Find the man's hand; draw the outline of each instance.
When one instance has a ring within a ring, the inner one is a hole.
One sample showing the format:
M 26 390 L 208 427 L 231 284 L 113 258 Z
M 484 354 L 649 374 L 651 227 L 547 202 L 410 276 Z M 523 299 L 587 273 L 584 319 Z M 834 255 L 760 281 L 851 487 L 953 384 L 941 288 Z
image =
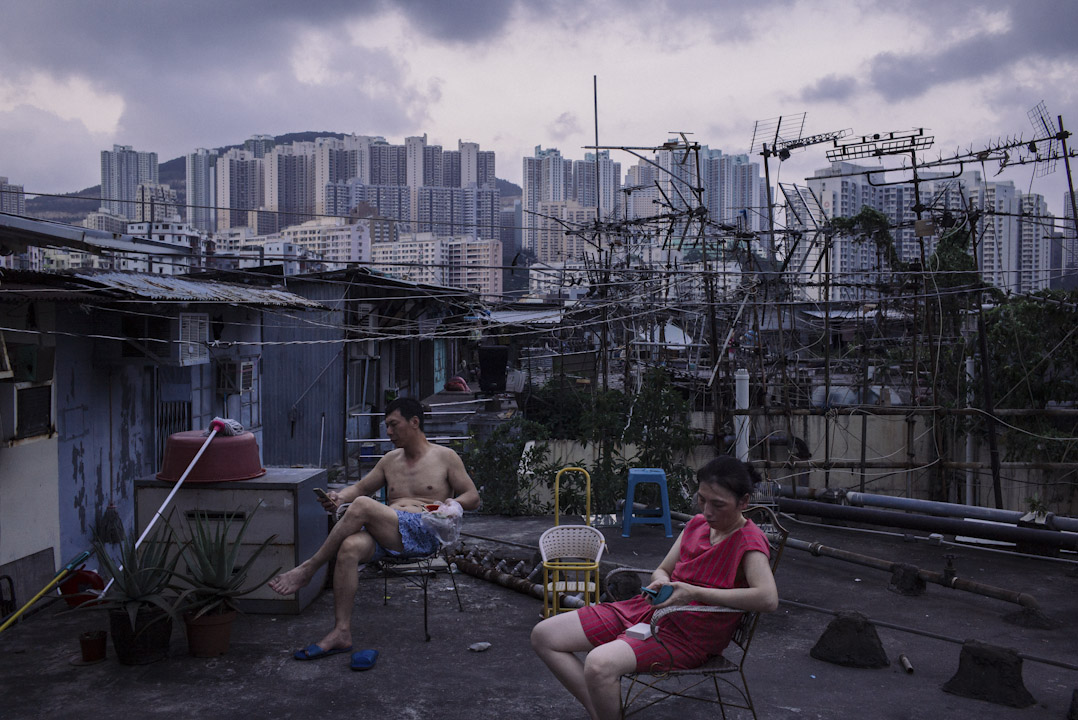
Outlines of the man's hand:
M 319 495 L 319 500 L 325 510 L 330 513 L 335 513 L 337 508 L 341 504 L 339 493 L 333 490 L 329 490 L 323 495 Z

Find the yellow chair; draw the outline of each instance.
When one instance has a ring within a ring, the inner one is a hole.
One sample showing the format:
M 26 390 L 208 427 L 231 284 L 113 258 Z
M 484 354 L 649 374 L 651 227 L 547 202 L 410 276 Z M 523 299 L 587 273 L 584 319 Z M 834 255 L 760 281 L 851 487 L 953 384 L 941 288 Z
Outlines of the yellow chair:
M 559 525 L 548 529 L 540 536 L 539 547 L 543 562 L 544 618 L 575 609 L 577 607 L 564 605 L 564 596 L 579 594 L 585 606 L 599 603 L 599 562 L 605 547 L 605 538 L 598 529 L 585 525 Z
M 600 590 L 599 573 L 599 560 L 605 548 L 605 538 L 599 530 L 590 526 L 591 512 L 591 497 L 590 474 L 581 467 L 566 467 L 557 472 L 554 485 L 554 508 L 555 526 L 541 534 L 539 545 L 543 562 L 544 618 L 560 613 L 574 610 L 575 606 L 564 606 L 564 596 L 578 594 L 585 605 L 598 603 Z M 560 491 L 561 477 L 567 473 L 579 473 L 585 478 L 585 525 L 560 525 Z

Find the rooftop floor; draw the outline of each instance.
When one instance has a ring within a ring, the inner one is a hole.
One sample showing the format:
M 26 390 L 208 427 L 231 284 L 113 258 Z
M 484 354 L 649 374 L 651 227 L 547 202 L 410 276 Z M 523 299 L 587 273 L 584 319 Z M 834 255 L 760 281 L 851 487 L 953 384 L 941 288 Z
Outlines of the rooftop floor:
M 174 630 L 169 659 L 145 666 L 120 666 L 110 645 L 106 662 L 76 666 L 79 633 L 105 627 L 107 621 L 96 612 L 61 612 L 62 602 L 36 613 L 0 635 L 0 714 L 7 720 L 48 717 L 350 717 L 446 719 L 579 718 L 584 714 L 529 649 L 529 630 L 540 619 L 541 601 L 467 575 L 457 575 L 466 611 L 458 613 L 449 582 L 443 574 L 431 584 L 431 642 L 423 642 L 421 591 L 393 580 L 384 606 L 381 580 L 361 582 L 354 615 L 356 648 L 376 648 L 381 653 L 373 672 L 351 673 L 346 654 L 311 662 L 294 662 L 291 652 L 320 638 L 330 625 L 332 594 L 326 591 L 299 615 L 243 615 L 237 620 L 230 653 L 214 660 L 188 657 L 182 630 Z M 1030 594 L 1058 627 L 1050 630 L 1020 627 L 1002 620 L 1016 605 L 931 584 L 923 596 L 906 597 L 887 590 L 890 577 L 883 572 L 787 548 L 776 576 L 782 599 L 837 610 L 856 610 L 874 620 L 961 640 L 972 639 L 1015 649 L 1024 655 L 1078 664 L 1078 576 L 1075 564 L 909 541 L 896 536 L 790 522 L 791 537 L 940 571 L 951 554 L 959 576 Z M 1022 676 L 1037 705 L 1021 710 L 944 693 L 940 687 L 958 670 L 959 644 L 883 627 L 876 628 L 892 665 L 880 670 L 852 669 L 813 659 L 808 653 L 832 618 L 825 614 L 785 605 L 761 620 L 746 669 L 761 718 L 1065 718 L 1078 682 L 1077 671 L 1026 660 Z M 492 549 L 500 557 L 531 559 L 529 548 L 479 540 L 474 535 L 533 547 L 551 518 L 467 517 L 465 545 Z M 607 559 L 616 564 L 654 567 L 670 546 L 659 527 L 634 527 L 631 539 L 609 528 Z M 710 707 L 677 699 L 643 713 L 648 719 L 714 717 Z M 909 675 L 898 664 L 898 655 L 907 655 L 915 670 Z M 486 652 L 470 652 L 468 646 L 484 640 L 492 645 Z

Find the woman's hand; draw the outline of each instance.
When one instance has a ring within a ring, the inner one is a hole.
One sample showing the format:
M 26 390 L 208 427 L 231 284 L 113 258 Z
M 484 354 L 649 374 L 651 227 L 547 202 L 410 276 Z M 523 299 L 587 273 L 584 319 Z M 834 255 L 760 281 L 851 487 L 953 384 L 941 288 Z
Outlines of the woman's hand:
M 660 583 L 653 583 L 656 589 L 664 585 L 669 585 L 673 588 L 673 592 L 664 602 L 654 605 L 656 609 L 678 605 L 687 605 L 694 601 L 695 598 L 694 593 L 695 587 L 689 584 L 680 582 L 676 582 Z

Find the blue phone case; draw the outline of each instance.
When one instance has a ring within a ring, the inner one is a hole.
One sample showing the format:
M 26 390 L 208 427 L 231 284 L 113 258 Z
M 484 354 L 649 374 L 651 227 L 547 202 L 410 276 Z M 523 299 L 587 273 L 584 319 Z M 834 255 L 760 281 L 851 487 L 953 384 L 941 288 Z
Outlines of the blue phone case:
M 673 585 L 664 585 L 658 590 L 653 590 L 643 586 L 641 589 L 644 594 L 648 596 L 648 600 L 650 604 L 655 605 L 664 602 L 669 598 L 673 591 Z

